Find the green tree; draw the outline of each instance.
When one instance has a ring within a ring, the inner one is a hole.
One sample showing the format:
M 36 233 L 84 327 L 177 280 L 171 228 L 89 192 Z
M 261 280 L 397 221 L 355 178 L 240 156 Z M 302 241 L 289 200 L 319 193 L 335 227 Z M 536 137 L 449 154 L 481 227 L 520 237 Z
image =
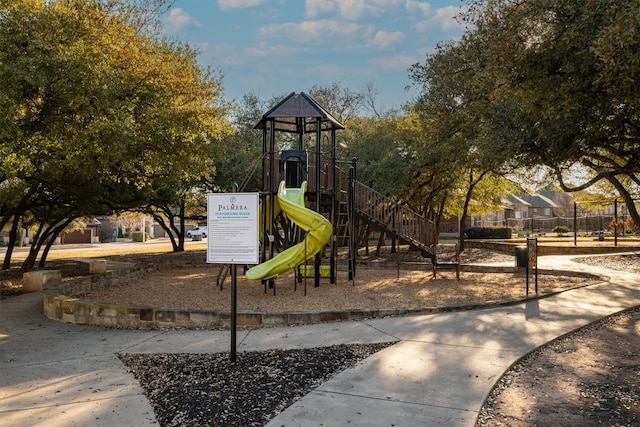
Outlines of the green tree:
M 232 114 L 233 120 L 231 127 L 231 131 L 222 142 L 225 154 L 216 158 L 216 174 L 208 185 L 208 189 L 214 191 L 229 191 L 233 183 L 240 185 L 242 191 L 262 191 L 261 167 L 262 145 L 262 131 L 253 128 L 259 122 L 263 114 L 271 107 L 261 100 L 254 94 L 249 93 L 243 96 L 239 103 L 234 105 Z
M 358 180 L 380 192 L 390 197 L 400 201 L 408 202 L 407 197 L 411 183 L 413 171 L 412 163 L 415 157 L 414 149 L 409 145 L 411 136 L 403 126 L 404 117 L 390 113 L 379 117 L 359 117 L 350 119 L 350 124 L 339 138 L 345 147 L 340 147 L 340 152 L 345 159 L 357 158 L 357 168 Z
M 495 135 L 494 124 L 485 118 L 494 107 L 491 101 L 493 96 L 499 89 L 492 78 L 482 72 L 483 58 L 478 53 L 482 48 L 482 43 L 474 33 L 466 33 L 460 41 L 441 44 L 427 58 L 424 64 L 414 64 L 410 69 L 410 76 L 415 86 L 420 88 L 419 96 L 412 107 L 421 124 L 423 137 L 420 174 L 416 177 L 418 181 L 431 186 L 441 207 L 439 213 L 460 216 L 459 239 L 460 250 L 464 250 L 464 229 L 467 217 L 471 212 L 481 213 L 483 209 L 498 205 L 500 196 L 505 192 L 508 181 L 503 178 L 512 168 L 509 140 L 505 135 Z M 481 198 L 473 195 L 480 187 L 484 190 Z M 487 189 L 492 189 L 495 193 L 493 197 L 486 198 Z
M 211 147 L 224 136 L 226 107 L 222 100 L 222 86 L 220 76 L 197 66 L 195 50 L 188 46 L 162 37 L 152 13 L 165 2 L 144 2 L 84 0 L 0 0 L 0 78 L 4 83 L 0 101 L 2 128 L 0 132 L 1 182 L 17 179 L 27 187 L 20 200 L 12 202 L 13 209 L 4 209 L 2 221 L 11 216 L 14 224 L 29 211 L 39 224 L 30 255 L 23 268 L 31 268 L 40 249 L 52 242 L 56 234 L 75 218 L 123 210 L 144 204 L 145 189 L 161 178 L 189 183 L 210 176 L 214 169 Z M 8 267 L 11 256 L 5 257 L 4 269 Z
M 512 155 L 523 166 L 544 165 L 551 168 L 564 191 L 580 191 L 602 182 L 608 182 L 623 199 L 629 208 L 629 214 L 636 222 L 640 217 L 633 201 L 640 187 L 640 89 L 637 84 L 640 74 L 638 51 L 640 47 L 640 6 L 636 0 L 568 0 L 514 1 L 498 0 L 494 1 L 475 1 L 465 19 L 476 28 L 469 33 L 478 41 L 476 79 L 483 77 L 493 82 L 492 89 L 484 92 L 491 105 L 483 117 L 492 124 L 491 131 L 495 139 L 509 139 Z M 576 170 L 587 178 L 576 178 Z

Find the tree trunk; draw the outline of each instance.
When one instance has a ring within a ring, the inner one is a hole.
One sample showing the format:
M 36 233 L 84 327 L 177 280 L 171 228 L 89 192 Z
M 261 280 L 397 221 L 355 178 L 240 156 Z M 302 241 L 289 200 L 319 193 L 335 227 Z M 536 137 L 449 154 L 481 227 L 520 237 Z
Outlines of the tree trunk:
M 7 214 L 0 218 L 0 230 L 2 230 L 8 222 L 12 219 L 13 215 L 12 216 L 11 212 L 7 212 Z
M 38 230 L 34 236 L 34 238 L 30 248 L 29 253 L 27 257 L 23 263 L 21 269 L 23 271 L 31 270 L 35 266 L 35 262 L 37 258 L 37 255 L 40 249 L 41 245 L 41 237 L 43 225 L 42 222 L 39 226 Z
M 54 242 L 56 237 L 57 233 L 52 235 L 45 246 L 45 247 L 38 263 L 38 268 L 40 269 L 44 269 L 46 265 L 46 259 L 50 250 L 50 249 Z
M 640 225 L 640 215 L 635 205 L 635 201 L 631 195 L 623 185 L 617 179 L 613 178 L 609 180 L 618 191 L 624 201 L 627 208 L 627 211 L 632 220 L 634 224 Z
M 628 214 L 635 224 L 640 224 L 640 214 L 635 206 L 635 202 L 629 191 L 624 186 L 616 177 L 615 175 L 609 174 L 601 174 L 580 185 L 570 187 L 565 183 L 563 173 L 561 169 L 556 166 L 554 169 L 561 188 L 567 192 L 577 192 L 588 188 L 595 184 L 602 179 L 609 181 L 616 189 L 625 202 L 628 210 Z
M 185 197 L 182 197 L 180 201 L 179 210 L 179 219 L 180 229 L 177 234 L 178 238 L 178 251 L 184 251 L 185 233 Z
M 385 232 L 380 232 L 380 233 L 376 248 L 376 256 L 380 256 L 380 251 L 382 246 L 386 246 L 386 242 L 385 238 L 386 236 Z
M 445 192 L 444 197 L 443 197 L 439 207 L 438 206 L 438 211 L 434 217 L 435 231 L 434 236 L 434 240 L 433 245 L 437 245 L 439 242 L 439 232 L 441 220 L 443 215 L 444 209 L 448 195 L 448 192 Z
M 3 265 L 3 270 L 7 270 L 10 269 L 11 263 L 12 254 L 15 247 L 15 242 L 17 238 L 17 234 L 20 218 L 20 217 L 16 212 L 9 235 L 9 245 L 5 254 Z
M 468 187 L 459 224 L 459 231 L 458 242 L 459 252 L 464 251 L 465 247 L 465 241 L 464 237 L 466 225 L 466 219 L 468 215 L 468 210 L 469 206 L 475 187 L 483 178 L 486 174 L 486 171 L 480 174 L 477 179 L 474 180 L 473 175 L 473 170 L 470 170 L 469 177 L 469 187 Z
M 178 245 L 175 238 L 174 234 L 172 232 L 173 228 L 165 222 L 165 218 L 161 216 L 156 213 L 150 213 L 154 219 L 169 236 L 172 247 L 172 252 L 179 252 Z M 170 222 L 173 219 L 169 218 Z
M 47 235 L 42 238 L 42 242 L 46 242 L 45 248 L 39 261 L 38 266 L 41 269 L 45 267 L 48 254 L 56 238 L 75 218 L 75 217 L 68 219 L 63 223 L 47 232 Z

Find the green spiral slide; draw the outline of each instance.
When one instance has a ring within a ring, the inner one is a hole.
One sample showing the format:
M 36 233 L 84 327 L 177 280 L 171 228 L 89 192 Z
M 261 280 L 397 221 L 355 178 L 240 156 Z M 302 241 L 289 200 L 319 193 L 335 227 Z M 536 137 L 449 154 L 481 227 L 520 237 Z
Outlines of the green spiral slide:
M 319 213 L 305 207 L 304 196 L 307 186 L 307 181 L 303 182 L 300 188 L 286 188 L 285 181 L 282 181 L 279 186 L 277 197 L 282 210 L 291 221 L 306 231 L 305 240 L 285 250 L 266 262 L 257 265 L 251 268 L 246 272 L 245 277 L 250 280 L 269 279 L 292 270 L 306 260 L 315 256 L 330 239 L 332 231 L 332 224 Z

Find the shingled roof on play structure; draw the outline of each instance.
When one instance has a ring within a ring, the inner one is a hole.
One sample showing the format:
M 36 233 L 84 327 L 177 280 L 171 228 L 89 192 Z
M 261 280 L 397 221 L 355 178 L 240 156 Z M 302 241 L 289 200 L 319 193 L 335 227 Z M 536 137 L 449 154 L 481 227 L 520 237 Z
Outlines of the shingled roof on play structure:
M 310 96 L 302 92 L 298 93 L 292 92 L 263 115 L 261 120 L 253 128 L 260 129 L 269 128 L 270 123 L 274 123 L 274 129 L 278 131 L 301 134 L 316 132 L 320 122 L 320 131 L 325 131 L 341 129 L 345 129 L 345 127 Z

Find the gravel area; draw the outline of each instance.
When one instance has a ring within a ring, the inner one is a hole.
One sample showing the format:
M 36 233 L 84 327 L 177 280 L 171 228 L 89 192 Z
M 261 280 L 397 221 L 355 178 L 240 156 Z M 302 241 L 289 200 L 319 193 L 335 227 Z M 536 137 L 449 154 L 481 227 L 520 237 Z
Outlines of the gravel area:
M 627 254 L 604 256 L 574 258 L 573 261 L 594 266 L 602 267 L 620 271 L 626 271 L 631 273 L 640 274 L 640 254 L 637 253 L 633 254 Z
M 229 353 L 220 353 L 200 355 L 192 354 L 154 354 L 150 355 L 120 354 L 120 358 L 142 385 L 154 409 L 155 415 L 162 426 L 261 426 L 313 389 L 345 369 L 353 367 L 362 360 L 394 343 L 336 345 L 330 347 L 295 350 L 278 350 L 238 353 L 235 365 L 230 362 Z
M 496 427 L 501 426 L 521 427 L 537 425 L 542 426 L 640 426 L 640 365 L 638 361 L 640 350 L 640 307 L 614 315 L 585 327 L 565 337 L 559 339 L 529 354 L 510 369 L 498 382 L 488 397 L 479 415 L 476 426 Z

